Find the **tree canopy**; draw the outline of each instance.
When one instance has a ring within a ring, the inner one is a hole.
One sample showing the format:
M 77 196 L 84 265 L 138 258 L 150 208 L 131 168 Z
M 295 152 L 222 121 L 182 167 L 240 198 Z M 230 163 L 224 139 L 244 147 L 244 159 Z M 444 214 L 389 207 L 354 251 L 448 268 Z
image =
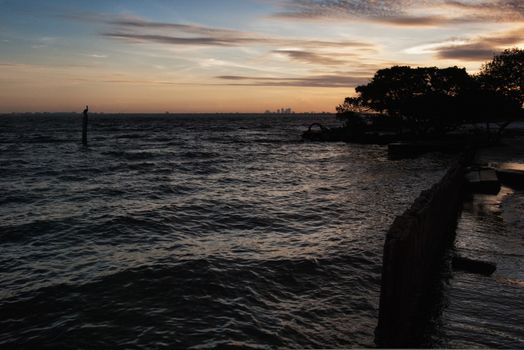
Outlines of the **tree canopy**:
M 524 69 L 524 50 L 510 49 L 505 51 L 483 66 L 479 74 L 475 76 L 469 75 L 464 68 L 452 67 L 442 69 L 435 67 L 426 67 L 412 68 L 408 66 L 396 66 L 378 70 L 368 84 L 355 87 L 358 97 L 347 97 L 343 104 L 337 107 L 337 116 L 348 121 L 353 120 L 360 112 L 373 111 L 398 119 L 403 125 L 416 134 L 443 133 L 465 122 L 490 122 L 513 119 L 522 113 L 521 107 L 524 100 L 523 91 Z
M 481 87 L 485 90 L 498 92 L 510 99 L 514 100 L 522 105 L 524 102 L 524 50 L 514 48 L 505 50 L 500 54 L 495 56 L 493 60 L 483 65 L 480 72 L 477 77 Z

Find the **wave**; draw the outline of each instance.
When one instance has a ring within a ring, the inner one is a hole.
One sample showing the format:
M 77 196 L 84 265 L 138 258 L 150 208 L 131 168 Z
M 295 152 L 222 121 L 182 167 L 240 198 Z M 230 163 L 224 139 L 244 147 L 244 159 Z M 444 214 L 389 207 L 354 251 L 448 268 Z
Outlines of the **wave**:
M 38 140 L 71 139 L 75 144 L 8 144 L 0 146 L 0 186 L 6 195 L 0 199 L 0 228 L 2 288 L 0 294 L 0 347 L 169 347 L 254 347 L 259 348 L 370 347 L 375 324 L 381 249 L 385 226 L 425 187 L 440 176 L 448 159 L 432 155 L 424 159 L 388 162 L 385 148 L 342 144 L 308 144 L 298 141 L 301 130 L 311 123 L 312 117 L 192 116 L 127 116 L 105 115 L 92 118 L 88 149 L 79 145 L 78 121 L 70 118 L 34 118 L 9 120 L 9 128 L 0 130 L 0 140 L 14 140 L 34 137 Z
M 27 293 L 16 298 L 0 301 L 0 311 L 3 316 L 0 322 L 0 346 L 14 345 L 27 347 L 37 344 L 61 346 L 75 342 L 76 347 L 106 345 L 109 338 L 114 346 L 159 346 L 212 348 L 218 344 L 225 346 L 248 344 L 271 348 L 276 347 L 297 348 L 314 345 L 331 347 L 371 345 L 369 323 L 364 321 L 368 316 L 368 309 L 376 310 L 377 286 L 367 286 L 368 298 L 357 297 L 355 292 L 361 282 L 355 279 L 350 269 L 351 259 L 317 260 L 286 259 L 275 261 L 229 261 L 215 258 L 177 261 L 170 264 L 144 266 L 115 273 L 81 285 L 58 285 Z M 334 330 L 346 335 L 332 338 Z M 335 286 L 333 280 L 342 280 L 343 284 Z M 56 335 L 57 326 L 63 331 Z M 337 317 L 343 317 L 345 322 L 340 322 Z M 339 264 L 345 264 L 344 271 Z M 92 333 L 98 334 L 94 340 Z

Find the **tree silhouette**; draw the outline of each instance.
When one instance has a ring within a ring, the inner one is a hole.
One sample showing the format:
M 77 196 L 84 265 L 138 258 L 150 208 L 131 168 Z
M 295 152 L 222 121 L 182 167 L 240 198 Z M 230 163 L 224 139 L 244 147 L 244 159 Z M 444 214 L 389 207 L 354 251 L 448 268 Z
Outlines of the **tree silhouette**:
M 483 65 L 480 72 L 477 77 L 482 89 L 485 90 L 497 92 L 515 101 L 521 106 L 524 102 L 524 50 L 515 48 L 505 50 L 500 54 L 495 56 L 493 60 Z
M 459 126 L 464 123 L 484 123 L 489 132 L 491 123 L 497 123 L 500 133 L 512 121 L 522 115 L 522 105 L 524 101 L 524 50 L 516 49 L 507 49 L 483 66 L 479 74 L 471 77 L 464 68 L 452 67 L 441 69 L 434 67 L 424 67 L 412 68 L 408 66 L 396 66 L 378 70 L 368 84 L 355 87 L 358 97 L 348 97 L 337 109 L 337 117 L 345 121 L 347 127 L 359 128 L 358 118 L 361 113 L 373 111 L 392 118 L 401 127 L 406 127 L 410 132 L 419 136 L 429 134 L 442 134 Z
M 443 69 L 431 67 L 412 68 L 408 66 L 394 66 L 394 67 L 378 70 L 367 85 L 358 86 L 355 91 L 360 95 L 355 98 L 346 98 L 345 102 L 337 108 L 338 117 L 343 119 L 351 116 L 351 112 L 358 113 L 366 109 L 383 113 L 402 121 L 414 132 L 418 134 L 424 134 L 430 132 L 442 132 L 456 125 L 457 116 L 451 106 L 455 98 L 472 85 L 474 81 L 463 68 L 452 67 Z

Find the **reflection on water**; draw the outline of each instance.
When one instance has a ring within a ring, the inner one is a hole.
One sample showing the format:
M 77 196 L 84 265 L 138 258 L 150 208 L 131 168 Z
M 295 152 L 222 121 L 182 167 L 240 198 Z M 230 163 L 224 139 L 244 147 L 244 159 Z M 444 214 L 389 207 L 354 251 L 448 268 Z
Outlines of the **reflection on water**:
M 189 347 L 210 348 L 223 345 L 242 347 L 331 348 L 372 346 L 377 313 L 383 234 L 395 216 L 407 208 L 416 196 L 442 176 L 450 158 L 434 154 L 413 160 L 388 161 L 385 147 L 300 142 L 299 135 L 312 121 L 335 122 L 333 117 L 283 116 L 107 116 L 91 116 L 90 145 L 86 150 L 78 145 L 80 120 L 69 117 L 4 117 L 0 129 L 0 242 L 3 248 L 0 257 L 0 346 L 99 347 Z
M 503 186 L 498 195 L 475 195 L 466 203 L 457 229 L 456 250 L 459 255 L 475 259 L 494 262 L 498 265 L 494 275 L 488 277 L 458 271 L 454 272 L 445 293 L 447 305 L 443 312 L 441 328 L 435 338 L 436 343 L 444 347 L 459 348 L 521 348 L 524 344 L 524 332 L 522 328 L 524 321 L 524 271 L 523 266 L 524 250 L 523 241 L 524 221 L 522 214 L 524 207 L 524 192 L 513 190 Z
M 464 202 L 463 209 L 466 213 L 470 213 L 473 217 L 490 217 L 489 221 L 490 220 L 495 220 L 502 219 L 499 214 L 501 214 L 502 210 L 500 205 L 502 200 L 506 197 L 514 193 L 512 189 L 502 186 L 498 194 L 497 195 L 483 194 L 474 194 Z
M 498 168 L 502 169 L 513 170 L 524 171 L 524 163 L 506 162 L 502 162 L 504 163 L 494 163 L 494 165 Z

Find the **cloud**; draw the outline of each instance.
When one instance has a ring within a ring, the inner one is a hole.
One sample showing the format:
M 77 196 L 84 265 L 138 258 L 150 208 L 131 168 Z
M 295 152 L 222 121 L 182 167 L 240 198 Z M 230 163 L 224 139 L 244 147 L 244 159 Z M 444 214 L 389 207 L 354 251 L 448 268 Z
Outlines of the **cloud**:
M 472 16 L 476 16 L 480 19 L 486 19 L 490 18 L 495 20 L 504 21 L 519 21 L 523 19 L 524 15 L 524 2 L 521 0 L 506 0 L 484 1 L 470 1 L 449 0 L 443 1 L 443 5 L 451 8 L 454 10 L 462 10 Z
M 193 34 L 206 35 L 235 36 L 243 35 L 243 32 L 234 30 L 219 28 L 215 28 L 191 24 L 170 23 L 162 22 L 154 22 L 136 18 L 112 18 L 105 21 L 107 23 L 124 28 L 160 29 L 165 30 L 174 30 Z
M 524 26 L 516 29 L 505 32 L 470 38 L 453 38 L 437 43 L 433 43 L 416 46 L 405 50 L 406 53 L 415 54 L 424 54 L 431 53 L 440 59 L 453 59 L 469 61 L 484 61 L 490 59 L 496 54 L 506 48 L 524 44 Z
M 263 77 L 235 75 L 224 75 L 214 77 L 220 81 L 215 83 L 205 82 L 176 82 L 167 80 L 143 79 L 137 79 L 133 77 L 123 76 L 121 77 L 117 76 L 109 78 L 83 78 L 77 77 L 72 81 L 113 84 L 140 85 L 165 85 L 188 86 L 250 86 L 279 87 L 298 87 L 351 88 L 369 82 L 369 77 L 352 76 L 346 72 L 346 74 L 332 74 L 316 75 L 301 77 Z
M 88 54 L 87 56 L 92 58 L 101 59 L 108 58 L 108 56 L 107 55 L 99 54 Z
M 483 61 L 492 58 L 496 54 L 497 50 L 492 47 L 480 44 L 472 44 L 456 46 L 444 47 L 438 50 L 437 56 L 441 59 L 456 59 L 470 61 Z
M 103 23 L 109 26 L 101 35 L 107 37 L 134 43 L 155 43 L 184 46 L 221 47 L 250 46 L 271 46 L 279 48 L 351 48 L 371 52 L 375 50 L 375 44 L 359 40 L 325 40 L 305 39 L 281 37 L 230 29 L 206 26 L 195 24 L 172 23 L 151 21 L 140 18 L 127 16 L 113 16 L 105 14 L 99 15 L 91 13 L 63 14 L 61 17 L 77 21 L 83 21 Z
M 102 33 L 103 36 L 135 42 L 150 42 L 175 45 L 196 46 L 242 46 L 255 45 L 318 48 L 318 47 L 359 48 L 366 50 L 372 50 L 374 46 L 370 43 L 355 40 L 355 41 L 346 40 L 340 41 L 318 40 L 310 40 L 264 36 L 260 34 L 198 25 L 191 25 L 175 23 L 154 22 L 136 19 L 120 19 L 117 18 L 104 21 L 112 26 L 112 30 Z
M 273 53 L 285 55 L 293 60 L 307 63 L 325 65 L 339 65 L 346 64 L 348 61 L 335 58 L 331 55 L 323 55 L 315 53 L 310 51 L 296 50 L 273 50 Z
M 230 81 L 227 85 L 240 86 L 265 86 L 296 87 L 328 87 L 332 88 L 337 87 L 351 88 L 368 82 L 369 78 L 348 75 L 332 74 L 327 74 L 323 75 L 319 75 L 300 77 L 291 77 L 287 78 L 277 77 L 261 77 L 247 76 L 233 75 L 217 76 L 218 79 Z
M 280 10 L 272 15 L 276 18 L 302 20 L 339 19 L 361 20 L 395 26 L 410 26 L 419 27 L 474 22 L 496 21 L 517 22 L 524 19 L 524 0 L 502 0 L 488 1 L 478 0 L 474 1 L 468 0 L 400 0 L 396 1 L 388 0 L 288 0 L 280 3 Z
M 442 16 L 390 16 L 386 17 L 370 17 L 369 19 L 373 21 L 388 24 L 399 26 L 417 27 L 434 26 L 440 25 L 449 22 L 449 20 Z
M 102 33 L 103 36 L 119 39 L 124 39 L 133 42 L 140 43 L 151 42 L 164 44 L 179 45 L 214 46 L 233 46 L 240 45 L 243 40 L 236 39 L 234 40 L 228 40 L 210 37 L 180 37 L 163 35 L 153 34 L 125 33 L 113 32 Z
M 282 2 L 282 11 L 276 13 L 275 16 L 279 17 L 312 19 L 310 18 L 341 16 L 355 16 L 376 17 L 397 16 L 402 14 L 406 2 L 410 3 L 410 1 L 402 0 L 394 1 L 382 0 L 376 1 L 354 0 L 290 0 Z
M 109 39 L 121 41 L 131 44 L 155 44 L 162 45 L 165 49 L 169 46 L 177 47 L 216 48 L 237 48 L 256 56 L 255 61 L 265 61 L 279 55 L 299 63 L 320 66 L 330 66 L 350 63 L 349 58 L 367 54 L 374 54 L 378 52 L 378 47 L 370 42 L 363 40 L 334 39 L 300 38 L 215 27 L 197 24 L 173 23 L 153 21 L 135 17 L 116 15 L 99 15 L 87 13 L 81 13 L 62 16 L 69 19 L 95 22 L 104 25 L 99 35 Z M 219 60 L 214 57 L 212 61 L 201 62 L 203 67 L 221 65 Z M 261 49 L 267 52 L 261 54 Z

